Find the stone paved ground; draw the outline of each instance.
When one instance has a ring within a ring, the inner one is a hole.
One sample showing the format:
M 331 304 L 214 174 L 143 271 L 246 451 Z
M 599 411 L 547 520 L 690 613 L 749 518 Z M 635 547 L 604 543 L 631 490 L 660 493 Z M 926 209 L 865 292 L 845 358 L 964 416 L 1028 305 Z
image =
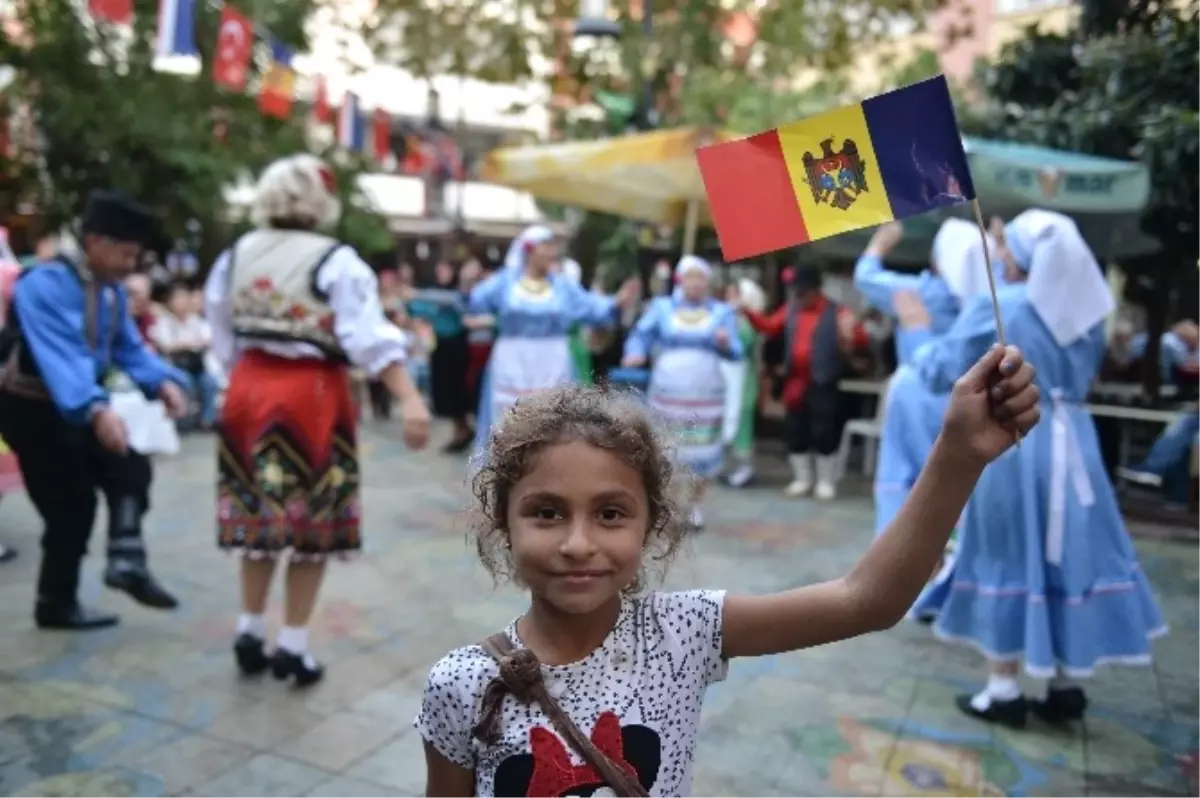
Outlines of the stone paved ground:
M 423 788 L 423 753 L 411 726 L 428 666 L 445 651 L 498 629 L 523 608 L 519 594 L 492 590 L 463 543 L 461 463 L 437 454 L 414 456 L 402 452 L 395 429 L 367 433 L 367 558 L 332 570 L 314 630 L 314 647 L 331 668 L 328 683 L 297 695 L 273 682 L 244 683 L 235 678 L 229 648 L 236 601 L 235 563 L 212 549 L 211 499 L 213 479 L 211 440 L 190 439 L 181 455 L 160 465 L 149 537 L 158 572 L 185 602 L 173 615 L 142 610 L 98 585 L 98 557 L 89 562 L 85 591 L 90 602 L 123 612 L 124 625 L 110 631 L 76 636 L 33 631 L 29 617 L 37 521 L 24 497 L 9 497 L 0 506 L 0 535 L 25 549 L 25 556 L 0 570 L 0 793 L 28 795 L 415 795 Z M 951 697 L 979 679 L 979 660 L 971 653 L 942 646 L 915 625 L 806 653 L 734 663 L 728 681 L 709 692 L 699 745 L 695 792 L 701 795 L 1197 795 L 1197 554 L 1195 546 L 1155 539 L 1138 545 L 1174 632 L 1158 644 L 1155 669 L 1105 671 L 1093 685 L 1094 710 L 1084 725 L 1065 733 L 1035 724 L 1025 733 L 989 729 L 956 715 Z M 767 591 L 841 574 L 869 542 L 871 508 L 860 494 L 826 506 L 785 502 L 771 489 L 714 496 L 709 530 L 676 565 L 669 584 Z

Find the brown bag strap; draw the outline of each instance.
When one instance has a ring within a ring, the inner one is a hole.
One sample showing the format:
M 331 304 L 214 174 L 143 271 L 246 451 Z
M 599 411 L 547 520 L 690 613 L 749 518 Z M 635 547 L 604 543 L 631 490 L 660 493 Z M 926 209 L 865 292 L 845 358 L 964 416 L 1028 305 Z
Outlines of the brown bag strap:
M 516 649 L 507 634 L 501 633 L 489 637 L 480 645 L 499 665 L 499 675 L 491 680 L 485 689 L 479 719 L 473 729 L 473 735 L 486 744 L 494 744 L 499 736 L 498 723 L 505 694 L 510 693 L 524 704 L 538 703 L 559 735 L 590 765 L 618 796 L 625 798 L 642 798 L 648 794 L 639 781 L 635 772 L 629 765 L 616 763 L 583 734 L 557 702 L 549 694 L 542 678 L 541 665 L 531 650 L 524 648 Z

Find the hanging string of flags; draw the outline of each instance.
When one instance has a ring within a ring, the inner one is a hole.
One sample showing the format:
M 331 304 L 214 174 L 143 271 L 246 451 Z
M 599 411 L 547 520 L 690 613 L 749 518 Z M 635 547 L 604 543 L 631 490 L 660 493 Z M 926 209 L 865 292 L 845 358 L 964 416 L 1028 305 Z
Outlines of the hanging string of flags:
M 261 39 L 268 44 L 269 60 L 262 73 L 257 98 L 258 106 L 263 115 L 285 120 L 291 116 L 296 99 L 298 75 L 293 63 L 294 51 L 228 2 L 220 5 L 220 16 L 212 63 L 212 74 L 215 85 L 234 92 L 244 92 L 248 89 L 251 61 L 256 43 Z M 323 125 L 333 122 L 337 144 L 350 152 L 369 154 L 380 162 L 390 155 L 392 123 L 390 115 L 383 108 L 376 108 L 370 116 L 370 136 L 367 132 L 368 120 L 355 93 L 347 92 L 336 115 L 331 109 L 325 77 L 317 75 L 311 112 L 315 122 Z M 196 0 L 159 0 L 155 54 L 160 57 L 199 56 L 195 35 Z M 129 24 L 133 17 L 133 0 L 88 0 L 88 11 L 94 19 L 114 24 Z

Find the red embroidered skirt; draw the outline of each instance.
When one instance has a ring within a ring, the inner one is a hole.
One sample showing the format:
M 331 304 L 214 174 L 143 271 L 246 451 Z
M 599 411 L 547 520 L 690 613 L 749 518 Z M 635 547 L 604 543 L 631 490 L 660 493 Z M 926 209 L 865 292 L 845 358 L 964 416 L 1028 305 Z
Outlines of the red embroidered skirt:
M 294 556 L 319 558 L 331 554 L 344 554 L 360 550 L 360 477 L 356 446 L 356 413 L 352 399 L 348 370 L 340 364 L 315 359 L 291 360 L 252 350 L 242 355 L 232 372 L 219 425 L 218 482 L 218 542 L 222 549 L 242 548 L 248 556 L 272 556 L 290 548 Z

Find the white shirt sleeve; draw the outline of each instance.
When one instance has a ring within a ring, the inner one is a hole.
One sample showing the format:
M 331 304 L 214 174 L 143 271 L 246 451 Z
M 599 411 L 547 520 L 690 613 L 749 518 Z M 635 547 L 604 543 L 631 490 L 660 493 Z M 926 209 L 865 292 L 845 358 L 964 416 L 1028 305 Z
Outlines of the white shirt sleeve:
M 474 770 L 478 764 L 472 730 L 487 684 L 497 672 L 497 668 L 488 655 L 477 645 L 454 650 L 435 663 L 426 682 L 420 711 L 414 721 L 414 726 L 423 739 L 430 744 L 447 759 L 463 768 Z
M 702 687 L 725 679 L 728 669 L 728 661 L 723 658 L 723 609 L 726 593 L 722 590 L 691 590 L 675 592 L 656 592 L 652 594 L 654 616 L 668 646 L 673 649 L 676 661 L 682 664 L 682 669 L 694 674 Z
M 227 250 L 217 258 L 211 270 L 204 289 L 205 305 L 205 318 L 211 330 L 211 353 L 218 367 L 226 373 L 231 369 L 236 353 L 236 342 L 233 329 L 232 306 L 228 293 L 229 283 L 230 254 Z
M 348 246 L 342 246 L 321 266 L 317 276 L 317 287 L 329 297 L 328 302 L 334 313 L 334 332 L 340 345 L 352 363 L 374 377 L 394 363 L 403 363 L 406 359 L 409 342 L 406 333 L 386 319 L 379 297 L 377 278 L 369 266 Z M 216 338 L 214 322 L 214 347 Z

